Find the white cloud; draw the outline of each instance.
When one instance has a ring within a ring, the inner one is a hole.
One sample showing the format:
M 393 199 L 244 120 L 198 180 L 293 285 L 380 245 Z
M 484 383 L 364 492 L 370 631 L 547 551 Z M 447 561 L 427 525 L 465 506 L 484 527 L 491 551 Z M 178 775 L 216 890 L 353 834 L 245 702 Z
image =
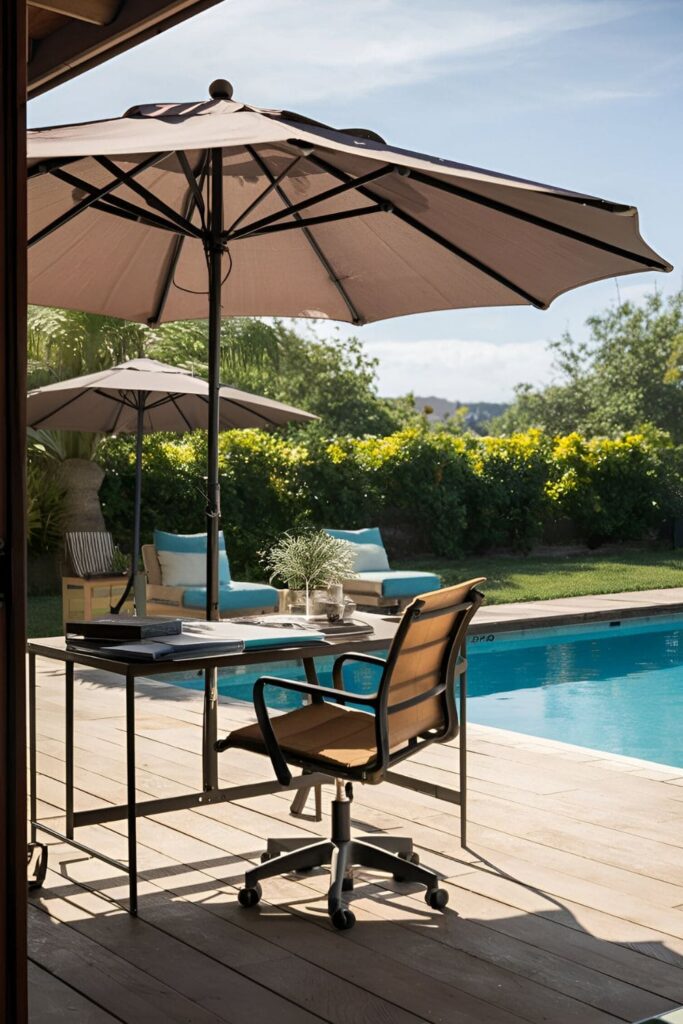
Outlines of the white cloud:
M 181 100 L 204 95 L 209 81 L 218 76 L 231 78 L 236 87 L 236 97 L 256 103 L 289 106 L 352 100 L 388 87 L 408 87 L 467 70 L 470 60 L 509 61 L 520 47 L 544 44 L 560 34 L 618 21 L 640 10 L 643 0 L 517 0 L 429 0 L 417 4 L 407 0 L 248 0 L 227 0 L 73 83 L 33 104 L 33 124 L 55 120 L 54 110 L 72 98 L 80 116 L 113 114 L 142 96 L 148 99 Z M 82 86 L 88 80 L 94 87 L 87 96 Z M 609 98 L 609 87 L 605 85 L 603 98 Z
M 551 379 L 552 354 L 543 340 L 495 344 L 491 342 L 455 339 L 416 341 L 367 340 L 365 350 L 379 360 L 378 375 L 380 394 L 388 396 L 402 395 L 410 391 L 422 396 L 432 395 L 458 401 L 509 401 L 513 396 L 513 387 L 522 381 L 537 384 L 547 383 Z
M 518 0 L 513 5 L 506 0 L 425 0 L 418 4 L 404 0 L 254 0 L 233 0 L 216 8 L 176 32 L 177 56 L 190 63 L 193 56 L 201 69 L 219 53 L 239 85 L 241 94 L 281 95 L 284 87 L 292 101 L 359 96 L 383 87 L 428 81 L 454 68 L 454 62 L 546 40 L 561 33 L 612 22 L 634 13 L 641 5 L 634 0 Z

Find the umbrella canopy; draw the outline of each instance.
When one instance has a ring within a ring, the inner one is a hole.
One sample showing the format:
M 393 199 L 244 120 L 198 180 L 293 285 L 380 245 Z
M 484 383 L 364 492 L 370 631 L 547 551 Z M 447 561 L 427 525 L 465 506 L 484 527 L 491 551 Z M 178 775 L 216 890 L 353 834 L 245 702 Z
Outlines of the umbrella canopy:
M 61 429 L 108 433 L 136 432 L 135 497 L 130 581 L 114 610 L 119 612 L 133 586 L 139 563 L 141 524 L 142 474 L 142 437 L 145 432 L 167 431 L 179 433 L 208 426 L 210 385 L 204 380 L 177 368 L 149 358 L 129 360 L 106 370 L 45 386 L 29 392 L 27 399 L 27 426 L 37 429 Z M 314 415 L 287 405 L 222 385 L 219 390 L 218 420 L 220 429 L 247 428 L 270 428 L 293 422 L 308 422 L 318 418 Z M 220 515 L 220 503 L 215 511 Z M 141 602 L 136 595 L 136 607 Z
M 566 290 L 601 278 L 672 267 L 642 240 L 634 207 L 390 147 L 370 132 L 338 131 L 295 113 L 258 108 L 232 100 L 229 83 L 214 83 L 212 100 L 198 103 L 152 104 L 133 108 L 119 119 L 29 131 L 29 291 L 31 302 L 82 309 L 150 323 L 207 316 L 206 244 L 210 150 L 220 150 L 224 181 L 220 241 L 225 256 L 221 298 L 223 314 L 317 317 L 362 323 L 426 310 L 529 303 L 542 308 Z
M 109 433 L 138 432 L 142 412 L 142 432 L 183 432 L 206 427 L 209 387 L 206 381 L 182 370 L 149 358 L 141 358 L 128 361 L 106 370 L 42 387 L 29 392 L 27 400 L 27 421 L 29 427 Z M 307 422 L 317 419 L 314 415 L 287 405 L 222 385 L 220 389 L 219 422 L 221 430 L 256 427 L 266 429 L 294 422 Z
M 208 316 L 208 396 L 207 618 L 218 618 L 218 550 L 219 504 L 218 463 L 220 323 L 222 315 L 272 315 L 337 319 L 358 323 L 434 309 L 530 303 L 543 309 L 561 292 L 605 277 L 671 267 L 641 239 L 634 207 L 386 146 L 376 134 L 360 129 L 337 130 L 293 112 L 262 109 L 232 100 L 231 83 L 217 79 L 206 102 L 153 104 L 133 107 L 122 118 L 29 131 L 28 136 L 29 189 L 29 301 L 74 308 L 151 323 Z

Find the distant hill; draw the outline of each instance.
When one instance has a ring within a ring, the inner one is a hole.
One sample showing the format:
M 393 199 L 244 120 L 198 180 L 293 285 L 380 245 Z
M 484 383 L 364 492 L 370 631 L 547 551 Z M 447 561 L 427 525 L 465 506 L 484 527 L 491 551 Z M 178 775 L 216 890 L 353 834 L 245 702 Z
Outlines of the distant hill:
M 458 409 L 465 405 L 468 411 L 465 420 L 468 426 L 477 433 L 484 433 L 486 429 L 485 424 L 492 419 L 502 414 L 508 407 L 508 403 L 472 402 L 465 402 L 451 401 L 435 396 L 415 396 L 414 400 L 417 409 L 421 411 L 428 409 L 433 410 L 427 414 L 429 420 L 434 421 L 448 418 Z

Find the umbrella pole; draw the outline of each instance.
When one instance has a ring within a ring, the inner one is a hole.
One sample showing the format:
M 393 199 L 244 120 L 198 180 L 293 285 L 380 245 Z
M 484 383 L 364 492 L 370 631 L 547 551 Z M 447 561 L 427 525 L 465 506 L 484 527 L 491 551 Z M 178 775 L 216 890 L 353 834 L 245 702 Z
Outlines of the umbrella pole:
M 209 313 L 208 336 L 208 378 L 209 388 L 208 401 L 207 532 L 207 589 L 206 620 L 216 622 L 219 618 L 218 550 L 220 523 L 220 492 L 218 470 L 218 447 L 219 425 L 221 319 L 221 286 L 223 243 L 222 239 L 223 221 L 223 192 L 222 149 L 212 149 L 211 154 L 211 199 L 209 213 Z
M 140 393 L 138 398 L 136 442 L 135 483 L 133 540 L 131 555 L 131 571 L 126 587 L 118 602 L 111 610 L 115 615 L 119 613 L 129 594 L 134 587 L 139 565 L 139 557 L 141 530 L 142 463 L 142 449 L 144 426 L 144 416 L 146 397 L 146 393 Z M 141 613 L 136 602 L 136 613 Z
M 208 248 L 209 278 L 208 368 L 209 374 L 208 417 L 207 514 L 207 592 L 206 621 L 219 621 L 219 586 L 218 553 L 220 521 L 220 493 L 218 468 L 219 406 L 220 372 L 222 256 L 223 252 L 223 150 L 218 148 L 211 150 L 211 163 Z M 205 672 L 204 719 L 203 741 L 204 791 L 216 788 L 218 784 L 215 744 L 217 737 L 217 669 L 212 669 Z

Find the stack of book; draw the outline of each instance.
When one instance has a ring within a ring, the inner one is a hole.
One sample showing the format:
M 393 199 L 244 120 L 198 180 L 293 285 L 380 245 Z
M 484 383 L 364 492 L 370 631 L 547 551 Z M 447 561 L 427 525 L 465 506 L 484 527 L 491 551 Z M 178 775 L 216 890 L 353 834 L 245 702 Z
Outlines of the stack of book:
M 67 622 L 65 631 L 67 650 L 83 654 L 89 654 L 117 660 L 151 662 L 202 658 L 217 654 L 239 653 L 244 650 L 244 641 L 239 638 L 213 635 L 210 629 L 200 636 L 183 633 L 183 620 L 110 615 L 102 618 L 84 622 Z

